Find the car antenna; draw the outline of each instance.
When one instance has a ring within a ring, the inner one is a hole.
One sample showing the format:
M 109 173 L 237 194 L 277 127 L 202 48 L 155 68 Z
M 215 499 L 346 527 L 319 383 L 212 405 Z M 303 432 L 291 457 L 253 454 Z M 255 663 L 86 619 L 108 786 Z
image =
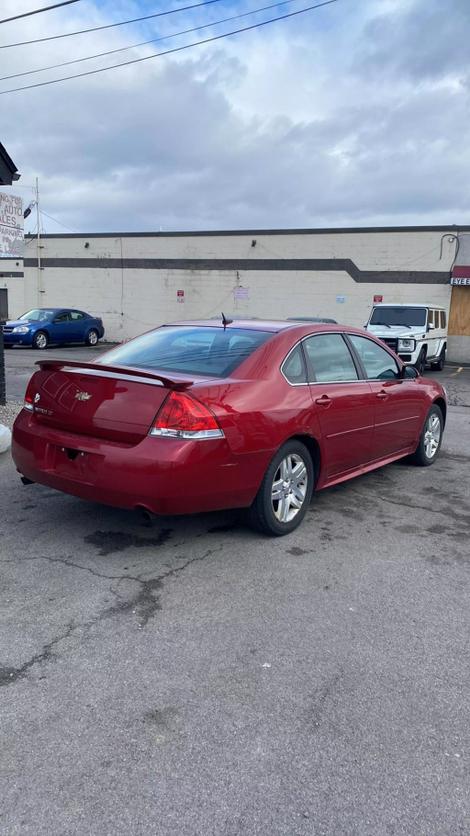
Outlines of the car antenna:
M 226 318 L 224 312 L 222 312 L 222 323 L 224 327 L 224 331 L 226 328 L 226 326 L 233 323 L 233 320 L 231 319 Z

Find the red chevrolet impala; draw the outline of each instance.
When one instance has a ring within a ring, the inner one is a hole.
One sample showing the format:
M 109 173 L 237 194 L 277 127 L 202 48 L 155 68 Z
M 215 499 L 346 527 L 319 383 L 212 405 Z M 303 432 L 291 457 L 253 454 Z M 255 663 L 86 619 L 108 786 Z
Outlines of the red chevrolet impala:
M 16 421 L 13 433 L 13 457 L 24 482 L 33 481 L 87 499 L 125 508 L 141 508 L 156 514 L 182 514 L 228 508 L 248 508 L 253 525 L 265 532 L 277 536 L 291 532 L 303 519 L 314 490 L 323 489 L 406 456 L 423 466 L 433 464 L 440 447 L 447 409 L 445 390 L 436 382 L 417 375 L 414 369 L 404 366 L 385 345 L 364 331 L 338 325 L 250 320 L 233 322 L 212 320 L 178 323 L 159 328 L 111 350 L 92 363 L 42 359 L 27 388 L 24 407 Z

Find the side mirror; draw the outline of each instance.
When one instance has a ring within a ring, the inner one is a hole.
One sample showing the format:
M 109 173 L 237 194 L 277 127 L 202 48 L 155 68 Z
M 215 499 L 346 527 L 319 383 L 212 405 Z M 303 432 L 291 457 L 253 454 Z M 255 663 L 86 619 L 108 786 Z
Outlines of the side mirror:
M 428 332 L 435 329 L 435 325 L 432 323 L 428 323 L 427 330 Z
M 402 367 L 401 374 L 402 379 L 416 379 L 419 375 L 418 370 L 413 366 L 408 365 Z

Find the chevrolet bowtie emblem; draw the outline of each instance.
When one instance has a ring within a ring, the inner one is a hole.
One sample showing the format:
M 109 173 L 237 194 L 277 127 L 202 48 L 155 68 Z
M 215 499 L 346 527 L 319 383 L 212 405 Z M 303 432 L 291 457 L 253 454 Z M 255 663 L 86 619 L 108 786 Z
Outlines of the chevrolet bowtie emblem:
M 83 391 L 78 391 L 75 395 L 75 399 L 79 400 L 80 401 L 86 401 L 90 400 L 92 396 L 88 393 Z

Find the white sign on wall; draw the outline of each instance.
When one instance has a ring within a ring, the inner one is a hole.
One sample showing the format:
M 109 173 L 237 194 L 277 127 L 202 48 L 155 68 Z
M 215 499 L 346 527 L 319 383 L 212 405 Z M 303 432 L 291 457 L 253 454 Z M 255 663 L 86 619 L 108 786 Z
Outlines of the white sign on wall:
M 11 194 L 0 192 L 0 258 L 9 258 L 22 257 L 23 253 L 24 239 L 24 225 L 22 199 L 19 197 Z

